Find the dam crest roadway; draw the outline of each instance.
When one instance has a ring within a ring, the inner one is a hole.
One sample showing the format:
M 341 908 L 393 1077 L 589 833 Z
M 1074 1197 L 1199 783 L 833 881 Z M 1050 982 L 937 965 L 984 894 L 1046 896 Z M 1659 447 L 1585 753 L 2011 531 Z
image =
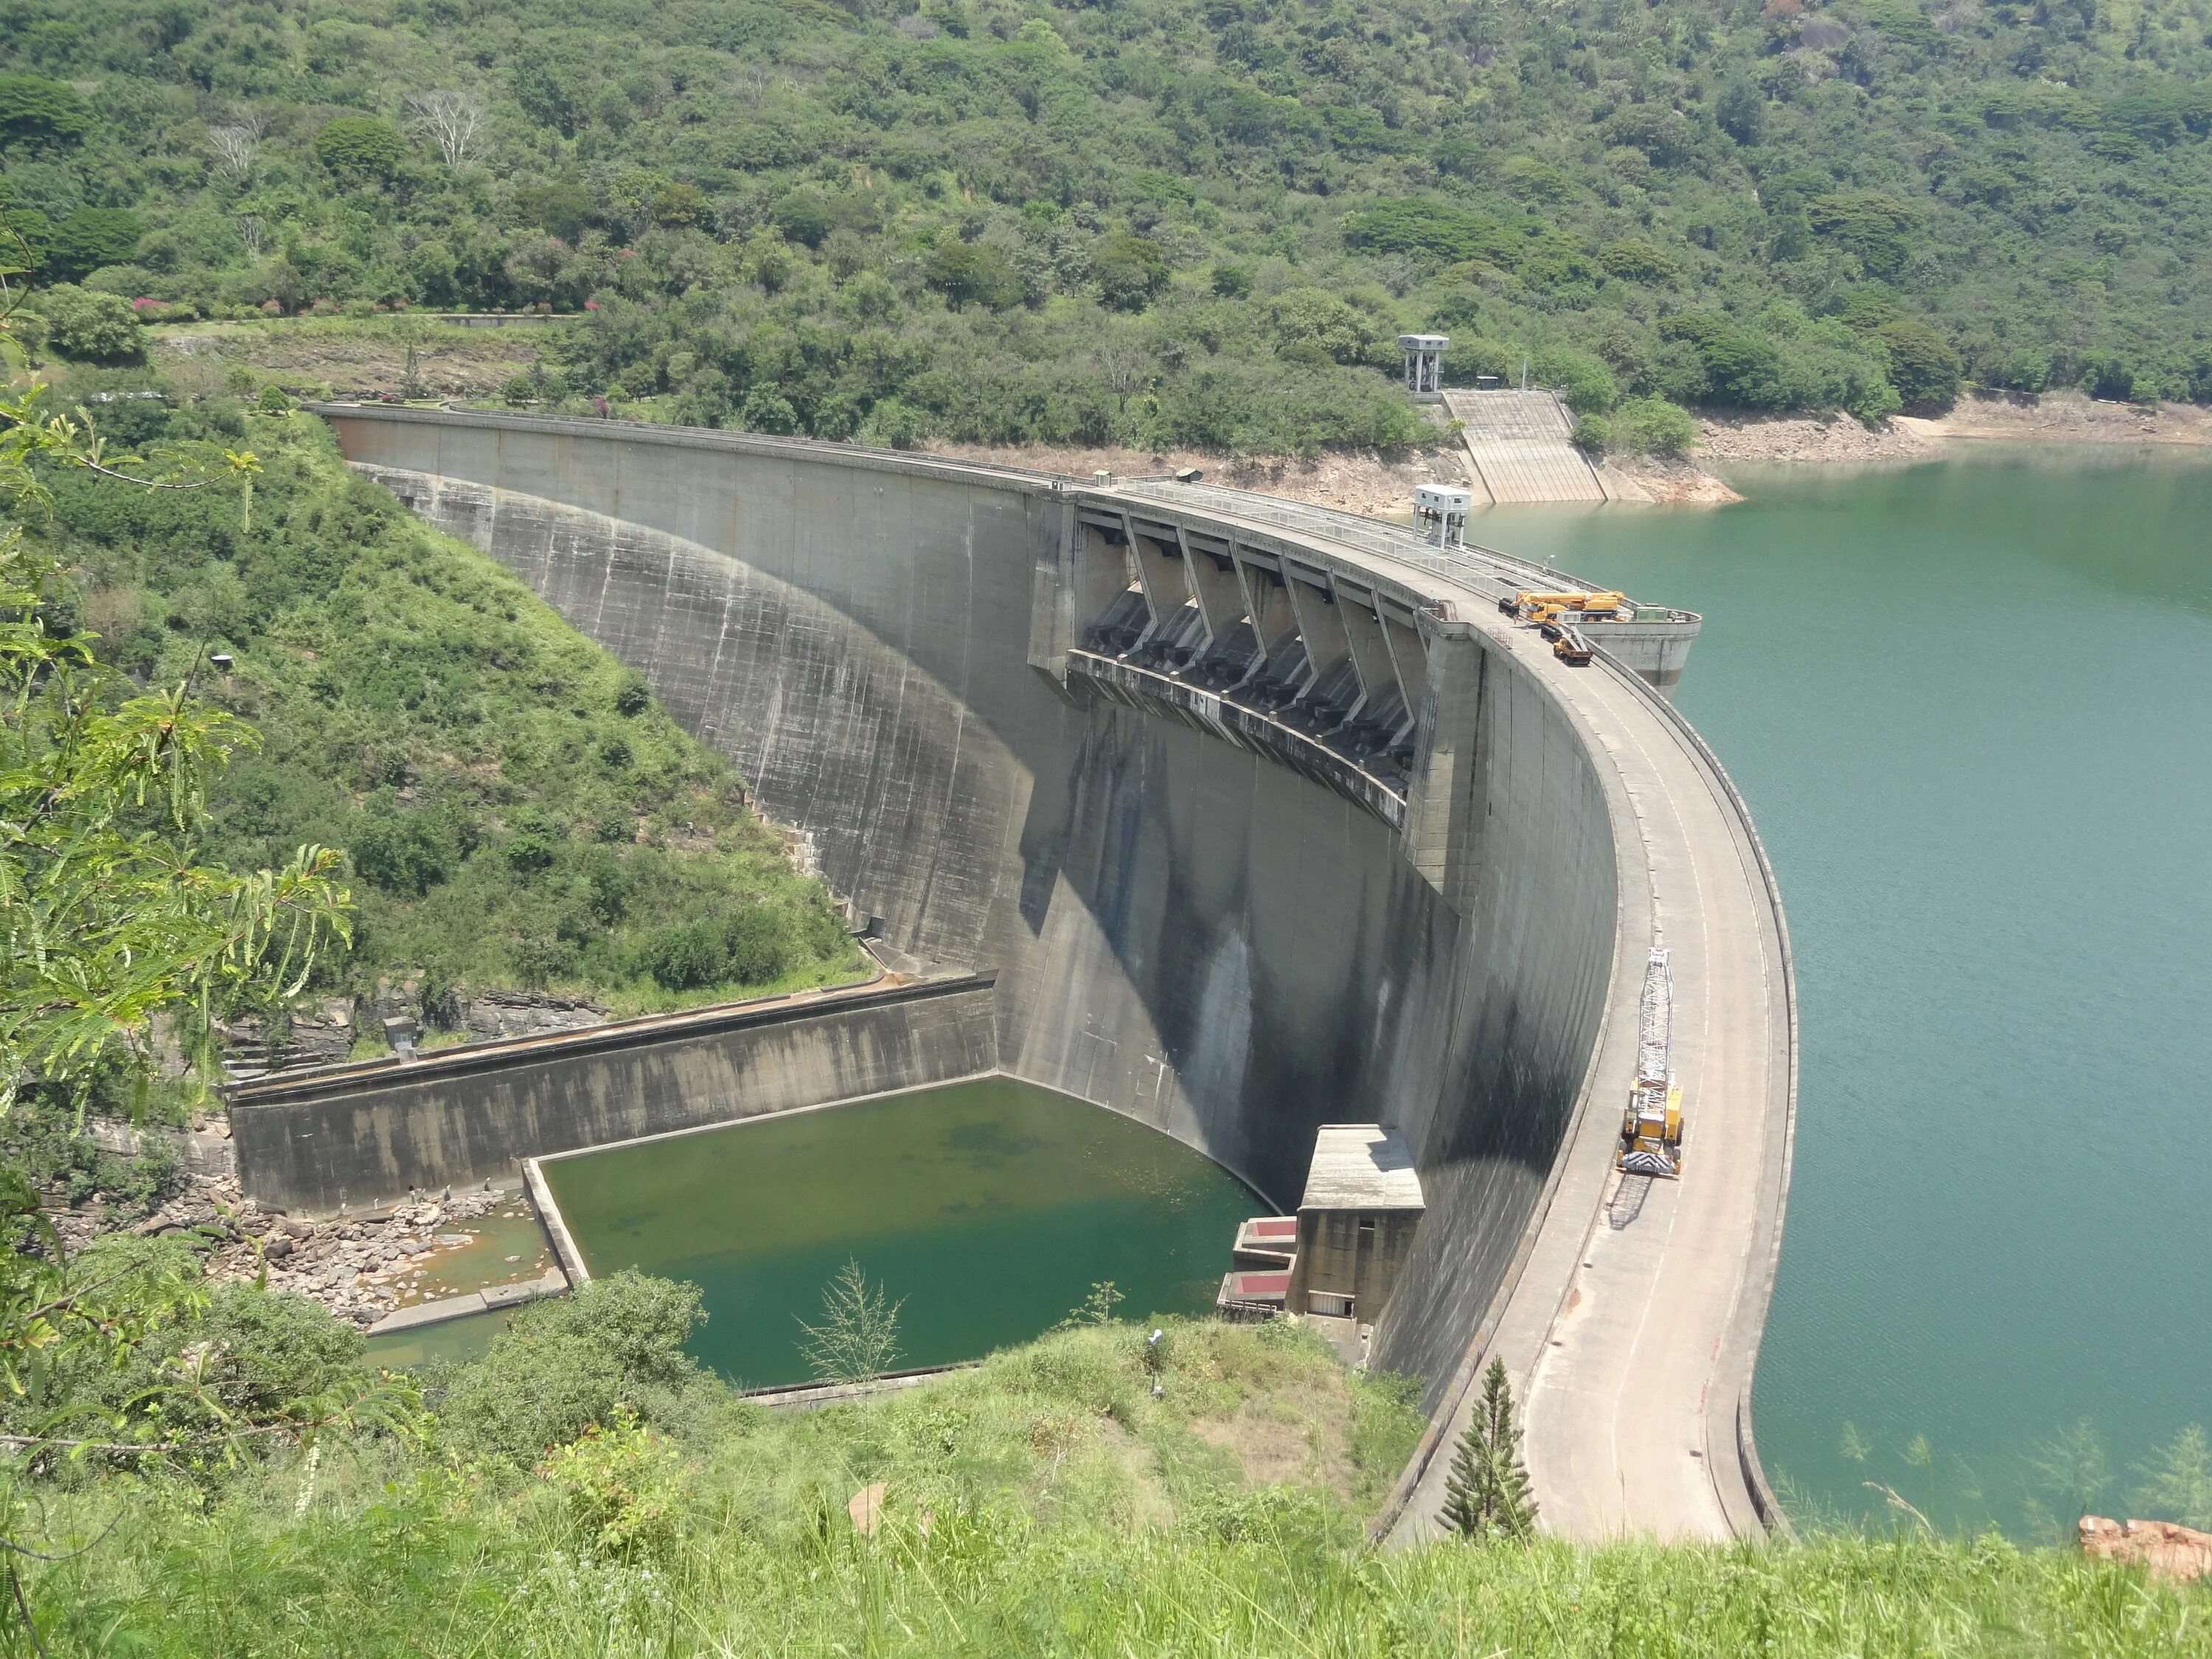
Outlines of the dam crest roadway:
M 647 680 L 678 720 L 737 762 L 764 813 L 803 832 L 824 879 L 873 921 L 887 961 L 944 988 L 839 1019 L 817 1004 L 800 1037 L 754 1028 L 659 1048 L 441 1084 L 391 1073 L 243 1097 L 234 1115 L 246 1189 L 309 1203 L 512 1170 L 526 1158 L 675 1126 L 666 1112 L 744 1114 L 985 1072 L 1016 1076 L 1146 1121 L 1212 1157 L 1289 1210 L 1322 1122 L 1382 1122 L 1411 1146 L 1428 1209 L 1373 1334 L 1370 1363 L 1424 1378 L 1430 1426 L 1382 1523 L 1400 1540 L 1434 1531 L 1449 1455 L 1490 1358 L 1503 1358 L 1525 1407 L 1525 1456 L 1547 1529 L 1571 1537 L 1731 1538 L 1783 1524 L 1758 1462 L 1749 1401 L 1787 1198 L 1797 1064 L 1791 969 L 1783 906 L 1749 815 L 1720 763 L 1667 700 L 1698 619 L 1652 609 L 1587 632 L 1600 650 L 1578 669 L 1498 606 L 1516 590 L 1579 585 L 1488 550 L 1436 547 L 1394 526 L 1206 483 L 1069 477 L 804 441 L 523 416 L 325 404 L 349 461 L 439 527 L 475 542 Z M 1613 1153 L 1637 1068 L 1639 1000 L 1652 946 L 1674 964 L 1673 1066 L 1688 1123 L 1680 1180 L 1618 1176 Z

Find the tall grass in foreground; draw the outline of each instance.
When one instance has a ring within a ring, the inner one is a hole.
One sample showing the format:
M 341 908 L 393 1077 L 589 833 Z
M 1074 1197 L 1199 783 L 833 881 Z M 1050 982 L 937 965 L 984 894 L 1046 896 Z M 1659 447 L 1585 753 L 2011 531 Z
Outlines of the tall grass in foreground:
M 419 1486 L 340 1518 L 240 1525 L 240 1517 L 172 1517 L 158 1529 L 134 1528 L 83 1560 L 37 1571 L 29 1579 L 50 1651 L 58 1654 L 465 1656 L 914 1655 L 1674 1655 L 2212 1654 L 2212 1595 L 2154 1588 L 2132 1573 L 1997 1542 L 1835 1537 L 1791 1547 L 1471 1547 L 1447 1543 L 1399 1553 L 1335 1548 L 1312 1535 L 1310 1510 L 1294 1501 L 1229 1509 L 1133 1533 L 1054 1526 L 1000 1507 L 895 1505 L 873 1538 L 859 1537 L 841 1512 L 776 1535 L 736 1528 L 698 1534 L 659 1561 L 596 1561 L 574 1532 L 472 1516 L 456 1510 L 459 1492 Z
M 73 1559 L 19 1563 L 48 1654 L 191 1659 L 364 1655 L 369 1659 L 646 1659 L 649 1656 L 1586 1656 L 2212 1655 L 2212 1591 L 2157 1589 L 2131 1571 L 1998 1541 L 1838 1534 L 1771 1547 L 1439 1544 L 1403 1553 L 1366 1548 L 1361 1526 L 1420 1426 L 1404 1389 L 1346 1372 L 1310 1332 L 1168 1321 L 1153 1373 L 1139 1326 L 1094 1326 L 1058 1333 L 915 1390 L 811 1414 L 770 1413 L 698 1377 L 684 1386 L 580 1369 L 556 1336 L 584 1340 L 573 1309 L 453 1393 L 423 1448 L 363 1442 L 246 1471 L 215 1486 L 122 1477 L 46 1486 L 33 1546 L 58 1550 L 115 1530 Z M 848 1500 L 879 1480 L 889 1494 L 871 1535 L 848 1516 Z M 0 1655 L 29 1653 L 19 1625 L 0 1625 Z

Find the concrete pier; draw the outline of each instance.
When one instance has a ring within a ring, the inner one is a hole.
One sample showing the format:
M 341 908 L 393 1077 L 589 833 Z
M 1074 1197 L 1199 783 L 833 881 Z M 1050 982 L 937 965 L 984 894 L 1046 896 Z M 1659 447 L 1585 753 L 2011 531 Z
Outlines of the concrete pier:
M 1386 1123 L 1412 1148 L 1428 1208 L 1375 1337 L 1373 1363 L 1427 1378 L 1431 1430 L 1393 1510 L 1402 1533 L 1420 1531 L 1469 1382 L 1491 1352 L 1504 1355 L 1528 1396 L 1532 1468 L 1552 1524 L 1575 1534 L 1755 1532 L 1771 1507 L 1749 1435 L 1748 1395 L 1785 1190 L 1796 1042 L 1782 913 L 1741 802 L 1652 683 L 1679 674 L 1693 617 L 1571 669 L 1496 610 L 1499 595 L 1559 579 L 1494 553 L 1425 547 L 1408 532 L 1237 491 L 1163 483 L 1112 485 L 808 442 L 592 422 L 325 405 L 350 460 L 433 522 L 485 548 L 589 635 L 641 670 L 679 720 L 735 757 L 769 812 L 809 831 L 829 881 L 882 923 L 890 948 L 946 972 L 986 971 L 995 1067 L 1164 1128 L 1290 1205 L 1323 1122 Z M 1684 1180 L 1616 1230 L 1609 1145 L 1632 1067 L 1642 963 L 1655 941 L 1674 950 L 1692 1128 Z M 390 1146 L 350 1119 L 351 1157 L 404 1166 L 416 1119 L 392 1119 Z M 532 1097 L 524 1087 L 505 1109 L 504 1156 L 526 1155 Z M 442 1135 L 473 1133 L 465 1102 L 421 1118 Z

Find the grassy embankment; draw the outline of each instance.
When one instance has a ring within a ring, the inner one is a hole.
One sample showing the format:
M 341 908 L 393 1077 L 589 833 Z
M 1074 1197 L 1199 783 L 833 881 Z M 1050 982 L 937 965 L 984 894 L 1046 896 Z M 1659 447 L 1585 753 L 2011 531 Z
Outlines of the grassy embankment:
M 1314 1339 L 1287 1328 L 1170 1324 L 1155 1400 L 1137 1326 L 1066 1332 L 902 1395 L 807 1415 L 769 1415 L 631 1346 L 628 1371 L 573 1309 L 526 1314 L 489 1360 L 432 1377 L 440 1419 L 421 1455 L 372 1446 L 270 1464 L 218 1490 L 151 1484 L 130 1493 L 117 1533 L 85 1557 L 25 1571 L 50 1652 L 163 1655 L 1174 1654 L 1267 1655 L 2162 1654 L 2212 1651 L 2206 1595 L 2155 1589 L 2133 1573 L 1996 1541 L 1835 1535 L 1792 1546 L 1368 1548 L 1360 1528 L 1419 1428 L 1400 1391 L 1344 1372 Z M 615 1395 L 635 1397 L 648 1426 L 590 1433 L 580 1454 L 536 1450 L 583 1420 L 623 1421 Z M 874 1535 L 859 1533 L 845 1506 L 872 1481 L 887 1487 Z M 58 1506 L 88 1528 L 125 1494 L 100 1491 Z
M 434 1026 L 470 991 L 517 987 L 585 994 L 623 1013 L 853 979 L 864 967 L 818 883 L 795 872 L 776 834 L 752 816 L 730 764 L 680 731 L 632 673 L 570 628 L 520 581 L 477 550 L 414 521 L 380 489 L 347 474 L 325 428 L 308 416 L 250 416 L 227 397 L 93 404 L 111 440 L 217 480 L 197 491 L 131 491 L 76 473 L 57 476 L 51 536 L 80 574 L 86 615 L 108 660 L 143 683 L 175 683 L 208 651 L 234 654 L 228 674 L 200 671 L 199 687 L 260 729 L 261 748 L 239 759 L 211 794 L 208 848 L 235 868 L 271 865 L 307 842 L 348 849 L 358 909 L 352 947 L 328 959 L 316 993 L 359 996 L 383 981 L 415 986 Z M 260 459 L 249 509 L 222 452 L 250 447 Z M 62 395 L 146 382 L 143 374 L 79 374 Z

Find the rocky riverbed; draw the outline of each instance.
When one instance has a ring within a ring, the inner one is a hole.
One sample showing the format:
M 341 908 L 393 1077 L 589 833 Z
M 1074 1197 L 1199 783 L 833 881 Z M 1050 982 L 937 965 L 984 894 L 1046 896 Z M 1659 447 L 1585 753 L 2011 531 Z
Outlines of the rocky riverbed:
M 252 1279 L 265 1270 L 270 1288 L 298 1292 L 320 1303 L 337 1316 L 365 1328 L 400 1306 L 488 1284 L 538 1277 L 546 1268 L 542 1237 L 533 1247 L 520 1223 L 536 1227 L 526 1199 L 516 1189 L 487 1187 L 446 1192 L 395 1206 L 314 1220 L 265 1209 L 240 1193 L 234 1175 L 191 1176 L 185 1190 L 140 1221 L 125 1227 L 97 1203 L 50 1216 L 66 1246 L 74 1250 L 102 1233 L 125 1230 L 143 1237 L 183 1234 L 210 1244 L 205 1272 L 214 1282 Z M 485 1260 L 488 1236 L 501 1222 L 514 1248 Z M 446 1286 L 441 1279 L 457 1270 L 471 1282 Z

